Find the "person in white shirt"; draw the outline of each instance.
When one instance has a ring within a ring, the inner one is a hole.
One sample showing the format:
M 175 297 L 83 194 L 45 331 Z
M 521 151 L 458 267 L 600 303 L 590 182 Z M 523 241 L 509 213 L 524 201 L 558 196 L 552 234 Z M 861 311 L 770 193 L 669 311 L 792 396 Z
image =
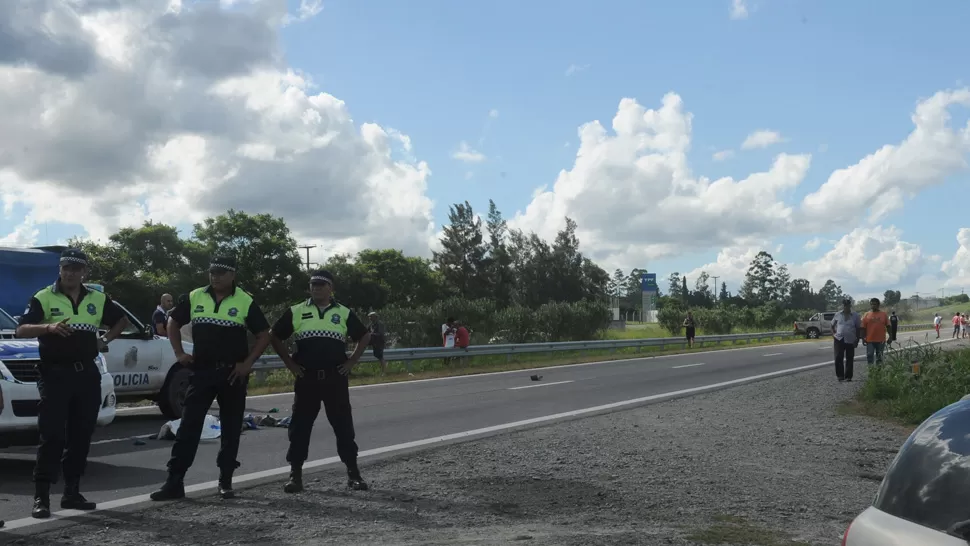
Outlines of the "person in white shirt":
M 942 319 L 941 315 L 937 312 L 934 317 L 934 328 L 936 332 L 936 336 L 938 340 L 940 337 L 940 331 L 941 327 Z
M 455 345 L 455 335 L 457 330 L 455 326 L 455 320 L 453 317 L 449 317 L 443 325 L 442 323 L 442 330 L 443 346 L 446 348 L 453 348 Z
M 835 364 L 836 375 L 839 382 L 852 381 L 854 364 L 855 349 L 863 335 L 861 320 L 859 314 L 853 311 L 851 299 L 844 299 L 843 304 L 843 310 L 834 316 L 832 322 L 832 328 L 834 340 Z

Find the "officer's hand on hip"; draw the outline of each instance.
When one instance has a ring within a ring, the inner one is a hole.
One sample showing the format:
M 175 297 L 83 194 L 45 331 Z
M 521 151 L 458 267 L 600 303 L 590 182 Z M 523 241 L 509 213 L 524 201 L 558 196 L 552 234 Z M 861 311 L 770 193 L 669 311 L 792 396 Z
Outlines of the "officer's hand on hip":
M 193 364 L 194 360 L 192 355 L 183 352 L 176 355 L 177 362 L 185 366 L 189 366 Z
M 67 317 L 61 321 L 57 323 L 47 325 L 47 331 L 54 334 L 59 335 L 63 337 L 68 337 L 73 334 L 74 330 L 72 326 L 67 324 L 71 317 Z
M 252 370 L 254 364 L 245 362 L 246 361 L 237 363 L 233 370 L 230 373 L 228 380 L 231 385 L 235 384 L 236 380 L 242 380 L 247 377 Z
M 356 365 L 357 365 L 358 361 L 352 359 L 348 359 L 342 364 L 338 367 L 338 371 L 341 375 L 348 376 Z

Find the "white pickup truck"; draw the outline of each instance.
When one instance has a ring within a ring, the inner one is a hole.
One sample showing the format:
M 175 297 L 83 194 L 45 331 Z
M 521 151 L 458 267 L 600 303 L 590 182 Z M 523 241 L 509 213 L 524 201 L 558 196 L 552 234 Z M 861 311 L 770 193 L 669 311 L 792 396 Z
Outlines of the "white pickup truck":
M 811 317 L 806 321 L 796 321 L 793 326 L 794 335 L 803 335 L 810 339 L 817 339 L 822 336 L 832 335 L 832 321 L 837 312 L 829 312 L 817 313 Z
M 115 394 L 119 403 L 151 400 L 156 402 L 162 414 L 171 420 L 180 418 L 191 371 L 178 364 L 168 338 L 155 336 L 150 325 L 143 324 L 122 304 L 115 300 L 115 304 L 128 316 L 129 324 L 117 339 L 111 342 L 108 353 L 104 353 L 108 372 L 113 376 Z M 103 286 L 96 284 L 85 284 L 90 289 L 103 291 Z M 183 341 L 184 349 L 191 354 L 193 344 Z M 14 338 L 13 332 L 0 332 L 0 337 Z

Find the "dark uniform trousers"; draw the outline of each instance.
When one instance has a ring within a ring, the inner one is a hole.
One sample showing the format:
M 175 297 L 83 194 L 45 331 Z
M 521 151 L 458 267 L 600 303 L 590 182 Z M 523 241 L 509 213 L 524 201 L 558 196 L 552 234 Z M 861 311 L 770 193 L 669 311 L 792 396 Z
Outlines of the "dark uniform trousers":
M 240 466 L 237 458 L 247 393 L 248 378 L 237 379 L 234 385 L 230 385 L 228 378 L 236 363 L 215 363 L 196 360 L 191 367 L 193 373 L 190 378 L 183 407 L 183 414 L 167 467 L 173 474 L 184 475 L 194 462 L 206 416 L 213 402 L 218 401 L 221 432 L 220 440 L 220 449 L 217 456 L 217 465 L 221 470 L 231 472 Z
M 297 378 L 294 387 L 294 401 L 288 434 L 290 445 L 285 459 L 292 465 L 299 465 L 307 460 L 312 428 L 319 413 L 322 401 L 329 422 L 336 438 L 338 456 L 345 465 L 355 469 L 358 453 L 352 416 L 349 389 L 349 378 L 339 373 L 336 366 L 329 366 L 325 369 L 312 369 L 308 366 L 302 378 Z
M 38 366 L 40 377 L 37 383 L 40 397 L 38 420 L 40 440 L 33 480 L 39 483 L 57 483 L 61 468 L 66 483 L 77 483 L 84 474 L 91 438 L 96 428 L 98 415 L 101 405 L 101 374 L 94 360 L 82 362 L 56 362 L 42 361 Z

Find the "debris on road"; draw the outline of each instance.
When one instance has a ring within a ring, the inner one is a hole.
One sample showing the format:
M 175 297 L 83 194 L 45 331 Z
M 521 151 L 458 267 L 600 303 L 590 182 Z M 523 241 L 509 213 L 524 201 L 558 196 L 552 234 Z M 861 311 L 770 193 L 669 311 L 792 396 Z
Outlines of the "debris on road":
M 538 381 L 542 379 L 542 376 L 540 375 L 532 375 L 531 378 L 532 381 Z
M 205 440 L 218 439 L 221 435 L 221 427 L 219 419 L 215 415 L 207 414 L 205 418 L 201 436 L 201 440 Z M 182 419 L 178 419 L 164 423 L 156 437 L 162 440 L 174 440 L 176 436 Z

